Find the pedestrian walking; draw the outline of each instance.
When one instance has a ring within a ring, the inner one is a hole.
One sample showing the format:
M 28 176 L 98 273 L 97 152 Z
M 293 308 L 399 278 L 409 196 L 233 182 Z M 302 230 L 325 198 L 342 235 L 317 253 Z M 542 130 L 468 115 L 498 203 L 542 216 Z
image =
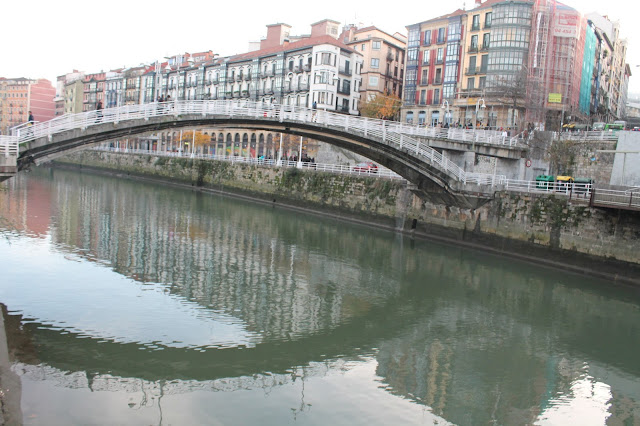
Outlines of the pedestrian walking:
M 98 100 L 98 102 L 96 106 L 96 117 L 97 115 L 96 123 L 102 121 L 103 115 L 102 111 L 103 107 L 102 101 L 100 100 Z
M 32 127 L 35 123 L 34 117 L 31 110 L 29 113 L 27 124 L 27 132 L 31 137 L 33 134 L 33 129 Z

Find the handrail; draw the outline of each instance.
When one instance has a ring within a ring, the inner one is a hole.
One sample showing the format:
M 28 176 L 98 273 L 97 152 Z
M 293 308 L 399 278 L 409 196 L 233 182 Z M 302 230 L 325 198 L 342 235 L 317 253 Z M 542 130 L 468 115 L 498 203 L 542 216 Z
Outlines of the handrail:
M 232 155 L 213 155 L 198 153 L 191 153 L 187 151 L 176 151 L 150 150 L 131 148 L 123 148 L 98 146 L 93 148 L 94 150 L 111 152 L 169 157 L 181 157 L 192 158 L 258 165 L 285 167 L 293 167 L 325 172 L 343 174 L 349 174 L 392 179 L 405 180 L 406 179 L 389 169 L 379 166 L 375 169 L 369 170 L 364 170 L 356 166 L 350 165 L 340 165 L 301 161 L 283 160 L 247 157 Z

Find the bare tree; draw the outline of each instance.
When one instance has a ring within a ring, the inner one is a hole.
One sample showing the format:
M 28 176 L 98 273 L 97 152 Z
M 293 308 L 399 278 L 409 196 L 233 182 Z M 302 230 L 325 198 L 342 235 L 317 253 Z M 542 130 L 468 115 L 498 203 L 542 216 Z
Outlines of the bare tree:
M 520 71 L 514 74 L 497 74 L 492 76 L 489 80 L 485 91 L 486 97 L 495 102 L 511 106 L 512 108 L 512 118 L 511 122 L 517 127 L 516 118 L 516 111 L 520 111 L 519 117 L 523 117 L 526 110 L 527 100 L 527 75 L 526 68 L 522 67 Z

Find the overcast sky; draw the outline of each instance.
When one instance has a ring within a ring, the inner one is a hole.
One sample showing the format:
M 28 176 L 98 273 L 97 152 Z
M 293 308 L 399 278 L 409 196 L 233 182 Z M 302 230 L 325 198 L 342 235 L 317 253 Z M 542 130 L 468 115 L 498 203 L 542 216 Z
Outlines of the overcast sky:
M 258 41 L 266 35 L 266 25 L 281 22 L 292 26 L 291 34 L 310 34 L 310 24 L 327 18 L 345 23 L 373 25 L 389 33 L 400 32 L 406 33 L 406 26 L 449 13 L 464 6 L 464 1 L 409 0 L 401 2 L 326 0 L 314 2 L 240 0 L 236 1 L 187 0 L 155 3 L 118 0 L 94 3 L 77 0 L 58 1 L 36 0 L 27 3 L 16 0 L 6 0 L 3 5 L 3 18 L 0 26 L 1 44 L 0 76 L 11 77 L 47 78 L 55 85 L 56 77 L 76 69 L 89 73 L 146 63 L 182 52 L 212 51 L 222 56 L 246 52 L 250 41 Z M 582 13 L 597 12 L 621 23 L 621 35 L 629 40 L 627 60 L 632 69 L 629 92 L 640 93 L 640 41 L 640 26 L 628 0 L 568 0 L 564 3 L 575 8 Z M 473 7 L 473 0 L 466 0 L 467 10 Z

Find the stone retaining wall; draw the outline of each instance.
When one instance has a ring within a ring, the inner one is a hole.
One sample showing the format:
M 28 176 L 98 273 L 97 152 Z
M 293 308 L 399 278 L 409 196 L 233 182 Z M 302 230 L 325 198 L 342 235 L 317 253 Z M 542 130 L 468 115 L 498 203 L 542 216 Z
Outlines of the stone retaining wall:
M 55 164 L 64 164 L 138 177 L 157 179 L 190 186 L 205 191 L 217 191 L 245 196 L 271 203 L 333 215 L 346 219 L 431 238 L 443 239 L 505 255 L 539 261 L 579 272 L 618 278 L 622 281 L 640 284 L 640 212 L 611 209 L 593 209 L 583 205 L 570 203 L 566 198 L 544 195 L 512 193 L 498 193 L 493 201 L 475 211 L 430 203 L 413 194 L 409 185 L 402 181 L 331 174 L 288 168 L 276 168 L 216 161 L 113 153 L 89 150 L 80 152 L 60 160 Z

